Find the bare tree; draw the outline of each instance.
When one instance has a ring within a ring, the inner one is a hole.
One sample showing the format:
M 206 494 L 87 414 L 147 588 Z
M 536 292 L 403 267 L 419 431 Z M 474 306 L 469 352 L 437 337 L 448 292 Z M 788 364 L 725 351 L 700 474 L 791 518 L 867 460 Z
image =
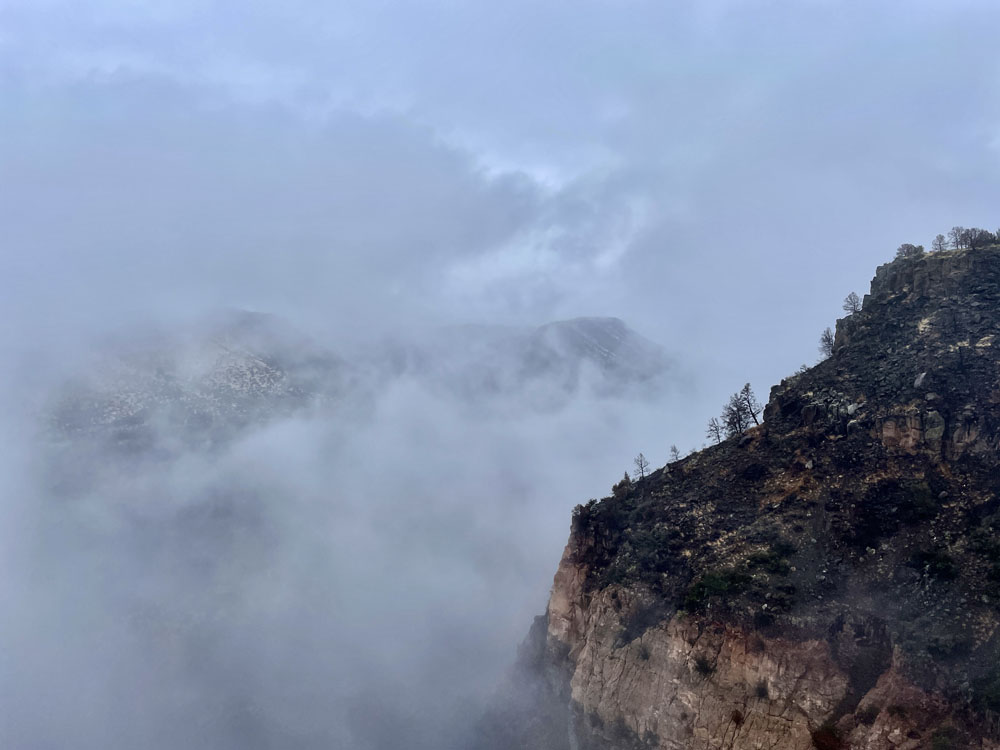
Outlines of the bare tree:
M 672 462 L 679 460 L 681 458 L 681 454 L 676 445 L 670 445 L 670 458 Z
M 634 458 L 634 463 L 636 470 L 633 476 L 638 479 L 644 479 L 649 466 L 649 462 L 641 452 Z
M 737 395 L 746 413 L 755 425 L 759 425 L 758 415 L 762 412 L 763 406 L 758 402 L 756 397 L 751 388 L 750 384 L 747 382 Z
M 955 226 L 948 232 L 948 239 L 954 249 L 960 249 L 964 247 L 966 228 L 959 226 Z
M 922 256 L 924 253 L 924 247 L 921 245 L 914 245 L 910 243 L 903 243 L 897 249 L 895 258 L 913 258 Z
M 750 420 L 737 393 L 732 395 L 724 408 L 721 418 L 727 439 L 729 437 L 743 434 L 750 426 Z
M 969 228 L 963 232 L 962 238 L 965 247 L 974 250 L 987 246 L 993 243 L 996 239 L 992 232 L 979 228 Z
M 721 443 L 725 436 L 725 428 L 722 422 L 717 417 L 712 417 L 708 424 L 706 435 L 709 439 L 715 440 L 716 444 Z
M 743 434 L 752 425 L 759 425 L 758 416 L 763 408 L 754 394 L 748 382 L 740 391 L 732 395 L 726 405 L 721 416 L 721 421 L 726 437 Z
M 821 335 L 819 347 L 820 352 L 826 357 L 832 356 L 834 351 L 835 336 L 830 327 L 827 327 Z
M 937 234 L 932 243 L 932 251 L 937 252 L 943 251 L 947 249 L 947 240 L 943 234 Z
M 852 291 L 843 301 L 842 309 L 850 315 L 860 311 L 862 308 L 862 301 L 858 294 Z

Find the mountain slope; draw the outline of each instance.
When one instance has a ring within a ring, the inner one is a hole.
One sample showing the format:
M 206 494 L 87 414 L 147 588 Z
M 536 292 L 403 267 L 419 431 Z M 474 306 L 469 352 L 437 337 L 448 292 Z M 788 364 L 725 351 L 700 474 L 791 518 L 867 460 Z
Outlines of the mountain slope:
M 243 428 L 300 410 L 319 401 L 327 404 L 358 398 L 396 378 L 411 377 L 427 387 L 474 401 L 499 396 L 537 395 L 534 403 L 557 404 L 586 386 L 601 395 L 619 395 L 632 388 L 655 387 L 671 365 L 662 348 L 637 334 L 616 318 L 581 318 L 550 323 L 537 328 L 470 326 L 443 329 L 421 340 L 384 344 L 365 352 L 340 357 L 273 316 L 234 310 L 182 329 L 166 332 L 139 332 L 100 351 L 96 362 L 60 390 L 51 411 L 52 426 L 58 434 L 73 437 L 103 437 L 125 452 L 155 448 L 156 432 L 167 432 L 191 446 L 224 441 L 240 433 Z
M 189 328 L 164 332 L 134 332 L 131 338 L 111 344 L 97 353 L 96 363 L 60 389 L 50 417 L 56 433 L 73 438 L 98 438 L 126 453 L 161 449 L 160 438 L 169 433 L 173 442 L 195 446 L 228 440 L 247 426 L 295 412 L 317 399 L 336 400 L 349 392 L 357 375 L 348 363 L 304 337 L 275 317 L 240 310 L 211 317 Z
M 1000 737 L 1000 335 L 1000 247 L 903 259 L 879 268 L 861 311 L 839 322 L 834 356 L 772 389 L 763 426 L 656 471 L 642 482 L 616 486 L 614 496 L 577 507 L 545 616 L 532 629 L 513 674 L 483 725 L 482 748 L 873 748 L 995 748 Z
M 516 327 L 489 325 L 457 326 L 441 329 L 426 338 L 394 343 L 387 350 L 397 375 L 413 377 L 433 388 L 473 401 L 496 396 L 529 396 L 536 406 L 547 407 L 559 404 L 568 396 L 585 389 L 605 397 L 660 387 L 673 364 L 661 347 L 639 335 L 619 319 L 589 317 L 552 322 L 538 327 Z

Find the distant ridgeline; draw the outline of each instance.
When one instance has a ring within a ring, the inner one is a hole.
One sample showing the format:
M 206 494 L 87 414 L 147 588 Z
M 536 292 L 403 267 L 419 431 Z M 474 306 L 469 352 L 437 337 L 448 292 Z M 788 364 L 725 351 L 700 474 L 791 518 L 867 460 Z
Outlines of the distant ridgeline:
M 577 507 L 546 612 L 532 627 L 515 666 L 483 724 L 479 747 L 560 750 L 647 748 L 869 748 L 998 748 L 1000 734 L 1000 247 L 979 230 L 960 230 L 956 249 L 902 247 L 896 260 L 878 269 L 869 292 L 837 325 L 828 358 L 773 387 L 760 422 L 721 435 L 718 444 L 616 486 L 614 496 Z
M 125 462 L 168 459 L 186 451 L 214 450 L 276 419 L 305 414 L 339 422 L 369 419 L 380 392 L 402 378 L 418 384 L 430 396 L 480 408 L 496 401 L 534 411 L 557 410 L 581 393 L 603 397 L 642 397 L 658 392 L 671 372 L 671 362 L 663 350 L 616 318 L 579 318 L 536 327 L 466 326 L 438 329 L 418 337 L 375 342 L 361 349 L 335 353 L 274 316 L 235 310 L 176 329 L 131 331 L 95 350 L 93 361 L 61 385 L 51 397 L 44 431 L 57 452 L 49 473 L 57 483 L 77 483 L 110 461 Z

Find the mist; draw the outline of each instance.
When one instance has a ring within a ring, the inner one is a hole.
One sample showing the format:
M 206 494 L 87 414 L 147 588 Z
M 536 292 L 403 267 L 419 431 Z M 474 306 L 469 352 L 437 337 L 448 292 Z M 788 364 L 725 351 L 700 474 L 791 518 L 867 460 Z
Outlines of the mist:
M 529 390 L 461 398 L 437 381 L 405 373 L 378 381 L 368 372 L 361 391 L 311 402 L 289 415 L 262 416 L 194 449 L 175 423 L 147 416 L 138 449 L 123 438 L 119 419 L 113 432 L 34 429 L 22 455 L 9 455 L 6 476 L 24 483 L 6 488 L 5 569 L 18 573 L 5 579 L 5 613 L 4 742 L 13 747 L 391 747 L 404 740 L 413 748 L 463 747 L 533 615 L 541 610 L 565 535 L 568 512 L 579 499 L 600 495 L 637 452 L 637 434 L 657 435 L 666 399 L 682 396 L 684 385 L 671 385 L 666 392 L 606 396 L 589 387 L 598 374 L 586 371 L 571 392 L 551 376 L 533 380 Z
M 817 358 L 817 337 L 902 241 L 925 244 L 955 224 L 990 226 L 1000 194 L 1000 121 L 994 3 L 705 2 L 691 3 L 374 3 L 358 8 L 287 4 L 10 1 L 0 5 L 0 463 L 0 643 L 0 745 L 18 748 L 461 748 L 545 600 L 576 504 L 605 495 L 642 451 L 654 467 L 704 444 L 704 426 L 730 393 L 750 381 L 763 401 L 770 385 Z M 543 332 L 548 322 L 621 318 L 633 346 L 616 353 L 619 370 Z M 236 315 L 275 321 L 260 341 L 241 339 L 219 323 Z

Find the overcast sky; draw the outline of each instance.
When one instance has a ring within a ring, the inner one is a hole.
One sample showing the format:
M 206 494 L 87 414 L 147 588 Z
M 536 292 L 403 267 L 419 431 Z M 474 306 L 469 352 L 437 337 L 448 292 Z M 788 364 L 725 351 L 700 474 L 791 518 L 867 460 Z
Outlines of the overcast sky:
M 669 351 L 684 385 L 656 405 L 579 399 L 557 413 L 536 415 L 519 402 L 482 414 L 404 381 L 378 397 L 369 423 L 304 419 L 268 425 L 210 456 L 188 455 L 132 476 L 114 474 L 68 507 L 41 487 L 22 390 L 0 390 L 0 599 L 0 635 L 15 656 L 0 659 L 0 696 L 20 711 L 11 735 L 51 747 L 213 747 L 290 747 L 275 727 L 302 730 L 301 747 L 347 748 L 446 747 L 449 719 L 458 737 L 542 606 L 575 503 L 605 492 L 640 449 L 659 467 L 674 441 L 683 450 L 702 444 L 705 421 L 748 379 L 763 399 L 769 386 L 817 357 L 818 336 L 902 241 L 925 244 L 954 225 L 1000 226 L 1000 6 L 994 0 L 933 2 L 541 0 L 328 3 L 233 0 L 0 0 L 0 377 L 39 380 L 84 342 L 138 322 L 189 319 L 226 306 L 276 313 L 337 343 L 452 322 L 530 324 L 584 315 L 618 316 Z M 250 713 L 266 706 L 256 739 L 201 732 L 190 706 L 212 698 Z M 238 498 L 234 517 L 212 515 L 218 496 Z M 187 651 L 166 637 L 174 626 L 193 637 Z
M 875 268 L 903 241 L 926 244 L 955 224 L 994 226 L 1000 197 L 1000 62 L 995 43 L 1000 11 L 994 2 L 664 2 L 614 1 L 283 3 L 5 0 L 0 4 L 0 170 L 4 328 L 20 335 L 28 323 L 52 335 L 73 326 L 228 305 L 280 312 L 327 327 L 363 329 L 409 321 L 541 321 L 584 314 L 617 315 L 716 378 L 706 399 L 750 379 L 761 391 L 815 355 L 815 341 L 849 290 L 865 291 Z

